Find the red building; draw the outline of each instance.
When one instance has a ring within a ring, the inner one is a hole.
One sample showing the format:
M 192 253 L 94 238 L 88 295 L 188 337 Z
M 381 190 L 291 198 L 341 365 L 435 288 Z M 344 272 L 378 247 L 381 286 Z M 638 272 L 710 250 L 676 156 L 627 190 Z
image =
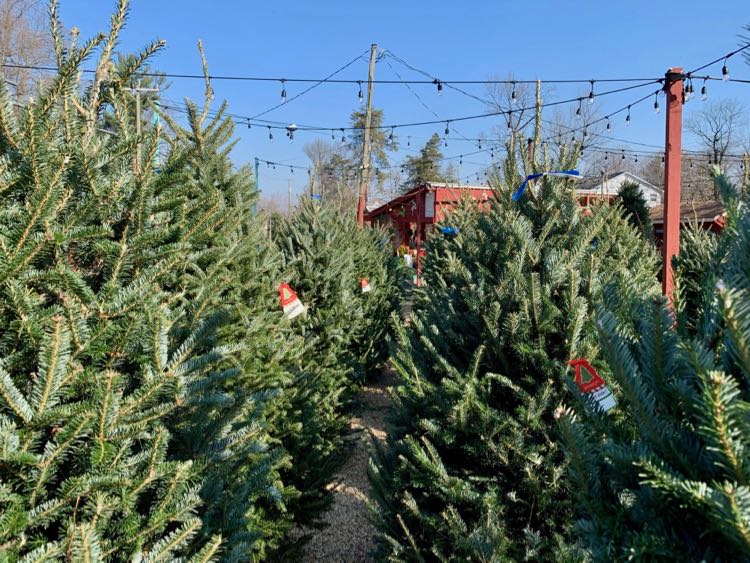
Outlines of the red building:
M 415 250 L 420 248 L 428 232 L 433 229 L 435 224 L 443 220 L 447 212 L 463 200 L 468 199 L 480 202 L 480 207 L 492 197 L 493 189 L 489 187 L 425 182 L 406 193 L 366 213 L 364 218 L 368 223 L 391 226 L 396 233 L 397 246 L 405 245 Z
M 428 233 L 443 219 L 448 211 L 464 200 L 476 200 L 481 207 L 487 205 L 493 194 L 492 188 L 485 186 L 476 186 L 453 184 L 424 182 L 406 193 L 366 213 L 364 220 L 370 224 L 391 226 L 396 234 L 396 243 L 399 247 L 406 246 L 416 254 L 417 284 L 421 284 L 421 257 L 425 255 L 422 246 Z
M 723 231 L 725 224 L 725 211 L 723 205 L 717 201 L 706 201 L 702 202 L 684 202 L 680 204 L 680 229 L 688 228 L 691 225 L 696 225 L 703 229 L 717 234 Z M 653 227 L 655 239 L 660 243 L 663 239 L 664 223 L 664 215 L 663 205 L 658 205 L 649 209 L 649 213 Z

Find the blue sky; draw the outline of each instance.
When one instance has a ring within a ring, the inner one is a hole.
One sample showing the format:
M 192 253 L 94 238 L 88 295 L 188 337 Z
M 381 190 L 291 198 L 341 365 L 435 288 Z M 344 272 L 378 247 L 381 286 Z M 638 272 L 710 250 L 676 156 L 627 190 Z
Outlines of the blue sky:
M 212 74 L 321 78 L 368 51 L 371 43 L 444 80 L 483 80 L 491 77 L 547 80 L 662 76 L 668 66 L 695 68 L 736 48 L 744 26 L 750 23 L 750 6 L 746 0 L 698 1 L 558 1 L 496 2 L 471 0 L 421 2 L 384 0 L 373 3 L 358 1 L 256 1 L 132 0 L 130 17 L 119 48 L 123 51 L 135 50 L 154 38 L 165 38 L 168 47 L 152 63 L 156 69 L 174 73 L 201 73 L 196 41 L 202 38 Z M 305 123 L 337 128 L 348 124 L 350 112 L 358 106 L 356 85 L 324 85 L 264 117 L 287 123 Z M 308 165 L 302 147 L 318 135 L 299 131 L 292 144 L 277 130 L 272 144 L 264 127 L 238 128 L 239 143 L 233 155 L 238 164 L 257 158 L 304 166 Z M 281 87 L 278 82 L 215 82 L 216 99 L 228 99 L 232 113 L 251 116 L 278 104 Z M 385 110 L 385 124 L 436 119 L 403 85 L 377 85 L 373 104 Z M 663 145 L 664 111 L 655 116 L 651 99 L 632 110 L 632 124 L 625 128 L 623 114 L 613 120 L 613 136 L 637 142 Z M 85 37 L 106 28 L 115 1 L 61 0 L 61 15 L 67 27 L 77 26 Z M 482 113 L 485 109 L 479 102 L 447 89 L 438 97 L 433 86 L 417 85 L 412 87 L 441 119 Z M 261 170 L 261 187 L 268 193 L 285 193 L 288 179 L 294 180 L 295 191 L 302 190 L 307 174 L 280 168 Z M 395 131 L 404 149 L 391 158 L 398 163 L 406 156 L 406 136 L 411 136 L 411 150 L 420 145 L 434 132 L 443 133 L 444 124 Z M 714 82 L 709 84 L 711 99 L 735 98 L 750 104 L 750 85 Z M 651 87 L 598 99 L 597 108 L 604 115 L 657 88 Z M 499 118 L 486 118 L 454 126 L 465 137 L 491 137 Z M 199 81 L 173 80 L 167 99 L 202 98 L 202 85 Z M 545 102 L 588 94 L 588 85 L 556 86 L 545 91 Z M 363 57 L 338 77 L 367 80 L 367 61 Z M 464 158 L 463 178 L 489 163 L 489 154 Z M 729 62 L 732 77 L 750 79 L 750 67 L 738 55 Z M 447 157 L 475 151 L 474 144 L 455 140 L 442 150 Z M 384 60 L 377 65 L 376 78 L 397 79 Z M 392 61 L 393 68 L 405 79 L 422 78 Z M 286 84 L 290 98 L 306 86 L 299 84 Z M 483 85 L 465 87 L 479 97 L 485 94 Z M 700 99 L 686 105 L 687 115 L 700 108 Z M 713 75 L 720 75 L 721 63 L 708 70 Z

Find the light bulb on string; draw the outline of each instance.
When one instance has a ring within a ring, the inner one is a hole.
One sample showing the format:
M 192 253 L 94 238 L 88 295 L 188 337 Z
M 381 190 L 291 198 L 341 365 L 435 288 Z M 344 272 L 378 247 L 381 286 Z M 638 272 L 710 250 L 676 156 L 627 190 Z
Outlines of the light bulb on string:
M 294 141 L 294 132 L 295 132 L 297 128 L 296 124 L 292 123 L 286 127 L 287 131 L 287 135 L 291 143 Z
M 516 87 L 516 83 L 514 80 L 512 83 L 511 102 L 512 103 L 516 103 L 517 101 Z
M 625 160 L 626 156 L 625 158 L 625 152 L 623 148 L 622 153 L 621 160 Z
M 335 140 L 335 133 L 333 129 L 331 131 L 331 136 L 332 140 Z
M 462 165 L 463 164 L 462 155 L 460 155 L 459 160 L 459 165 Z
M 638 155 L 636 154 L 634 158 L 634 162 L 637 163 L 638 163 Z
M 582 106 L 582 98 L 578 98 L 579 104 L 575 114 L 576 118 L 581 118 Z
M 608 152 L 605 152 L 604 160 L 607 161 L 608 159 Z
M 507 127 L 509 131 L 512 130 L 512 113 L 509 111 L 507 115 Z
M 588 97 L 588 102 L 590 105 L 593 104 L 595 95 L 594 92 L 594 79 L 590 81 L 591 86 L 590 91 Z
M 686 96 L 685 100 L 688 101 L 692 99 L 694 94 L 694 89 L 692 81 L 692 79 L 691 78 L 688 82 L 686 90 Z
M 654 105 L 653 105 L 655 113 L 657 114 L 660 112 L 660 108 L 658 100 L 658 92 L 655 94 Z
M 434 85 L 435 83 L 437 90 L 437 94 L 441 94 L 442 92 L 443 87 L 442 82 L 438 79 L 434 79 L 433 82 Z
M 340 130 L 342 135 L 341 138 L 341 144 L 343 144 L 345 143 L 345 139 L 344 130 L 342 127 Z
M 247 129 L 251 129 L 251 123 L 249 119 L 248 118 L 247 125 Z
M 394 127 L 392 127 L 391 130 L 388 140 L 392 143 L 394 142 Z
M 490 150 L 490 155 L 491 159 L 494 159 L 494 150 L 492 147 Z
M 276 166 L 275 163 L 272 163 L 272 166 L 273 170 L 276 170 Z
M 627 112 L 626 121 L 625 119 L 626 126 L 629 126 L 631 122 L 631 107 L 629 104 L 627 107 Z
M 609 117 L 608 116 L 605 118 L 606 122 L 606 131 L 611 131 L 611 125 Z
M 701 88 L 701 100 L 704 101 L 706 100 L 708 96 L 707 87 L 707 78 L 704 78 L 704 80 L 703 84 Z
M 285 79 L 281 79 L 282 88 L 281 95 L 281 103 L 285 103 L 287 99 L 287 92 L 285 86 Z
M 410 136 L 407 136 L 407 147 L 410 147 Z
M 729 70 L 727 64 L 727 59 L 730 57 L 726 57 L 724 61 L 724 64 L 722 68 L 722 80 L 724 81 L 728 81 L 730 77 Z
M 446 128 L 445 126 L 444 134 L 446 137 L 449 136 L 449 127 L 450 121 L 446 121 Z
M 478 142 L 478 149 L 481 150 L 482 150 L 481 141 L 481 139 L 479 139 Z
M 665 161 L 665 157 L 663 156 L 661 156 L 661 163 L 664 163 Z
M 359 82 L 358 80 L 358 85 L 359 89 L 358 90 L 358 100 L 361 104 L 363 101 L 362 83 L 361 79 Z
M 270 126 L 267 126 L 268 128 L 269 133 L 268 136 L 269 141 L 273 142 L 273 137 L 272 130 Z
M 294 173 L 294 169 L 291 165 L 290 167 L 290 171 L 293 175 Z

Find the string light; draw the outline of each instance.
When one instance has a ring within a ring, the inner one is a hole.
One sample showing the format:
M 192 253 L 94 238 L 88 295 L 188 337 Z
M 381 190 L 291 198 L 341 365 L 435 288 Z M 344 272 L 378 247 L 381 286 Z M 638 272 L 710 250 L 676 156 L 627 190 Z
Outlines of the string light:
M 588 97 L 588 102 L 590 105 L 593 104 L 595 95 L 594 92 L 594 79 L 590 81 L 591 86 L 590 91 Z
M 607 161 L 608 159 L 608 152 L 605 152 L 604 160 Z
M 358 100 L 361 104 L 363 101 L 362 83 L 361 79 L 358 83 L 359 90 L 358 91 Z
M 517 101 L 516 88 L 516 82 L 514 81 L 513 80 L 512 85 L 511 102 L 514 103 L 518 102 Z
M 605 118 L 606 122 L 606 131 L 611 131 L 611 126 L 609 117 L 608 116 Z
M 626 156 L 625 158 L 625 152 L 623 148 L 622 153 L 621 160 L 625 160 Z
M 331 139 L 335 141 L 335 133 L 333 129 L 331 129 Z
M 288 137 L 291 143 L 294 139 L 294 133 L 297 128 L 296 124 L 291 124 L 286 127 Z
M 724 60 L 724 64 L 722 68 L 722 78 L 724 81 L 728 81 L 730 77 L 729 72 L 729 70 L 727 64 L 727 60 L 729 57 L 727 56 Z
M 269 141 L 273 142 L 273 135 L 272 130 L 270 126 L 266 126 L 268 127 L 269 134 L 268 137 Z
M 249 119 L 248 118 L 247 125 L 247 129 L 251 129 L 251 123 Z
M 660 108 L 658 100 L 658 93 L 659 92 L 655 93 L 654 106 L 653 105 L 655 113 L 657 114 L 660 112 Z
M 407 147 L 410 147 L 410 136 L 407 136 Z
M 443 87 L 442 82 L 438 79 L 434 79 L 433 84 L 435 84 L 437 89 L 437 94 L 440 94 L 442 91 Z
M 638 163 L 638 156 L 639 155 L 635 154 L 635 158 L 634 159 L 635 163 Z
M 576 111 L 576 118 L 580 118 L 581 117 L 582 107 L 582 98 L 580 98 L 578 99 L 579 103 L 578 107 Z
M 463 159 L 462 161 L 463 155 L 460 155 L 459 158 L 459 165 L 461 166 L 463 163 Z
M 691 78 L 688 82 L 686 89 L 686 93 L 685 100 L 686 102 L 692 99 L 692 98 L 694 94 L 694 89 L 692 81 L 692 79 Z
M 446 121 L 446 126 L 444 132 L 445 136 L 447 137 L 449 134 L 449 125 L 450 121 Z
M 391 142 L 391 144 L 394 140 L 394 129 L 392 126 L 391 131 L 389 137 L 389 142 Z
M 345 139 L 344 130 L 342 127 L 340 130 L 342 135 L 341 138 L 341 144 L 343 144 L 345 143 Z
M 707 78 L 704 78 L 704 81 L 701 90 L 701 100 L 704 101 L 706 100 L 708 96 L 707 87 Z
M 661 162 L 664 163 L 665 161 L 665 157 L 663 156 L 661 156 Z
M 631 122 L 631 107 L 629 104 L 627 107 L 626 126 L 629 126 Z
M 281 95 L 281 103 L 285 103 L 287 98 L 287 92 L 285 86 L 285 79 L 281 79 L 282 88 Z

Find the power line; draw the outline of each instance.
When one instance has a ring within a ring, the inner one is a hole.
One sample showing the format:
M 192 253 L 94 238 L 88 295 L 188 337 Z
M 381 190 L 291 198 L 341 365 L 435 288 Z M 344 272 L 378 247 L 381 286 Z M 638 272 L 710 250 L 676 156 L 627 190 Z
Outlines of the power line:
M 286 101 L 286 90 L 282 89 L 283 97 L 282 102 L 268 109 L 249 118 L 248 121 L 256 119 L 273 111 L 297 99 L 325 82 L 330 81 L 333 77 L 353 64 L 358 60 L 362 58 L 362 55 L 359 55 L 352 60 L 333 72 L 323 79 L 316 82 L 311 86 Z M 282 86 L 286 80 L 287 79 L 282 79 Z
M 366 81 L 355 79 L 312 78 L 293 78 L 208 74 L 208 79 L 219 81 L 242 81 L 304 83 L 358 84 Z M 622 77 L 624 78 L 570 79 L 560 79 L 542 80 L 542 82 L 558 84 L 571 83 L 588 83 L 592 81 L 600 83 L 641 82 L 657 79 L 653 78 Z M 149 77 L 163 77 L 175 79 L 187 79 L 206 80 L 204 74 L 195 74 L 164 72 L 137 72 L 132 76 Z M 487 84 L 536 83 L 538 80 L 444 80 L 440 79 L 439 82 L 444 85 L 455 84 Z M 372 82 L 378 84 L 435 84 L 435 79 L 415 80 L 399 80 L 377 79 Z M 56 72 L 60 69 L 50 66 L 26 65 L 7 63 L 0 66 L 10 68 Z M 92 69 L 83 69 L 83 73 L 92 74 L 96 71 Z

